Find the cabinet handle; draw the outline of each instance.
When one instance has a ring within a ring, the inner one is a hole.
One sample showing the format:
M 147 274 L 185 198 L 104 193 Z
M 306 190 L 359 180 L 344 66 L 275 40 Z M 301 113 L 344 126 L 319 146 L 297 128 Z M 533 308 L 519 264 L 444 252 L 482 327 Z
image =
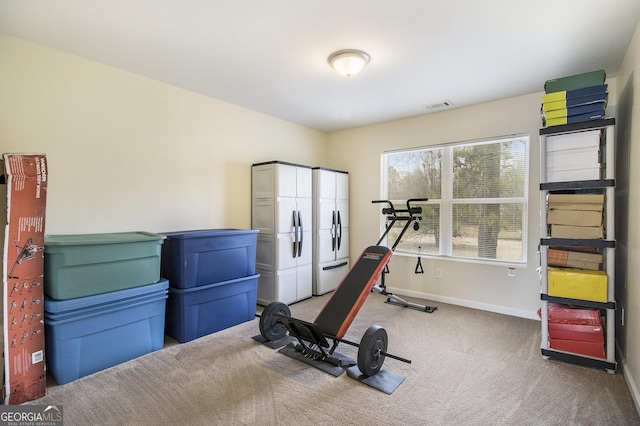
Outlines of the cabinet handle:
M 337 242 L 337 249 L 339 250 L 341 246 L 342 232 L 341 218 L 340 211 L 338 211 L 337 214 L 338 222 L 337 220 L 338 225 Z
M 300 235 L 299 237 L 298 250 L 298 257 L 301 257 L 302 252 L 303 240 L 303 226 L 301 213 L 302 212 L 298 211 L 298 223 Z
M 332 225 L 331 229 L 332 243 L 332 251 L 335 251 L 336 245 L 337 232 L 336 223 L 336 212 L 335 209 L 332 213 Z
M 345 261 L 338 264 L 333 265 L 324 267 L 321 269 L 326 270 L 330 270 L 339 268 L 347 265 L 349 263 Z
M 293 252 L 293 256 L 291 257 L 295 258 L 297 254 L 298 248 L 298 232 L 297 215 L 295 210 L 293 211 L 292 212 L 292 216 L 294 232 Z

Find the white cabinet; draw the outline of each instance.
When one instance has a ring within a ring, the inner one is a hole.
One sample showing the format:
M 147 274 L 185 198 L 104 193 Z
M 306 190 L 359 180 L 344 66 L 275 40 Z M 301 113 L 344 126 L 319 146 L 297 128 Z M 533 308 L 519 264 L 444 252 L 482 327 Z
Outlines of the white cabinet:
M 313 171 L 313 224 L 314 240 L 313 263 L 313 295 L 320 295 L 334 290 L 349 270 L 349 176 L 347 172 L 315 167 Z
M 615 355 L 615 244 L 615 120 L 611 118 L 544 128 L 540 130 L 540 144 L 541 182 L 540 186 L 541 218 L 540 261 L 541 265 L 541 352 L 544 358 L 557 359 L 582 365 L 605 369 L 611 373 L 615 372 L 617 366 Z M 596 300 L 586 293 L 586 284 L 577 288 L 581 291 L 574 296 L 558 296 L 556 288 L 550 285 L 549 252 L 553 247 L 585 251 L 602 255 L 602 271 L 606 277 L 606 286 L 602 300 Z M 596 195 L 604 200 L 602 215 L 603 238 L 589 239 L 574 235 L 567 237 L 554 235 L 553 225 L 547 215 L 547 202 L 552 194 Z M 550 307 L 552 303 L 596 310 L 603 321 L 604 341 L 597 349 L 603 352 L 598 356 L 585 354 L 578 344 L 565 345 L 564 349 L 554 348 L 551 343 L 550 326 Z M 598 144 L 599 156 L 596 166 L 590 165 L 590 169 L 596 168 L 596 173 L 592 175 L 590 170 L 586 176 L 581 170 L 577 176 L 574 169 L 584 168 L 586 162 L 576 160 L 562 162 L 563 166 L 573 174 L 569 176 L 557 176 L 549 173 L 554 148 L 550 146 L 554 138 L 561 136 L 564 149 L 572 148 L 571 141 L 574 136 L 589 147 L 594 133 Z
M 312 259 L 313 243 L 312 220 L 312 171 L 310 167 L 276 161 L 254 164 L 252 168 L 252 229 L 259 229 L 256 251 L 256 273 L 260 274 L 257 293 L 258 304 L 265 305 L 273 301 L 292 303 L 312 296 Z

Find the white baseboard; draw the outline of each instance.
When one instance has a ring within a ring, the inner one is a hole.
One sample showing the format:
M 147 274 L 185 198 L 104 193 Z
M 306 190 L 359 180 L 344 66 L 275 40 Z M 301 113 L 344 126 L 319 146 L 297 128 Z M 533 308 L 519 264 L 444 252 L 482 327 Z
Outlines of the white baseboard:
M 399 296 L 405 296 L 450 304 L 460 306 L 497 313 L 534 320 L 540 320 L 536 312 L 532 312 L 523 310 L 507 308 L 501 306 L 488 304 L 462 299 L 455 298 L 436 295 L 420 292 L 402 289 L 387 287 L 387 290 Z
M 628 366 L 625 358 L 617 342 L 616 343 L 617 355 L 619 360 L 622 367 L 622 372 L 628 387 L 631 396 L 637 411 L 640 415 L 640 394 L 638 390 L 638 387 L 635 382 Z

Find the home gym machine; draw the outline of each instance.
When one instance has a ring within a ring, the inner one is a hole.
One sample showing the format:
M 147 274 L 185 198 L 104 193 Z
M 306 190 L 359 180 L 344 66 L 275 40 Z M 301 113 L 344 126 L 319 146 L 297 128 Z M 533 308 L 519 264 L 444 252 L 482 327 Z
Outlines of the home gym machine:
M 259 329 L 264 343 L 292 337 L 285 345 L 292 350 L 283 353 L 290 355 L 295 352 L 302 354 L 301 360 L 324 361 L 340 368 L 357 366 L 360 371 L 348 369 L 350 376 L 367 384 L 389 393 L 384 387 L 388 385 L 371 384 L 365 380 L 379 374 L 386 356 L 407 363 L 412 361 L 387 352 L 387 334 L 384 328 L 374 324 L 367 329 L 359 344 L 345 339 L 344 335 L 380 276 L 392 255 L 392 251 L 386 246 L 371 246 L 365 249 L 323 307 L 313 323 L 291 317 L 291 311 L 285 303 L 273 302 L 267 305 L 260 316 Z M 334 352 L 340 342 L 358 347 L 357 362 Z M 378 382 L 385 381 L 385 377 L 396 376 L 383 370 L 382 378 L 374 380 Z M 390 387 L 396 388 L 403 379 L 398 382 Z
M 382 209 L 382 214 L 385 215 L 386 223 L 386 228 L 376 244 L 380 246 L 395 224 L 399 222 L 404 224 L 400 232 L 391 246 L 393 252 L 412 223 L 413 229 L 417 231 L 420 226 L 417 220 L 421 220 L 422 206 L 412 206 L 411 203 L 424 202 L 429 200 L 426 198 L 415 198 L 406 200 L 406 209 L 397 209 L 390 200 L 373 200 L 372 203 L 382 203 L 388 205 Z M 390 272 L 386 264 L 380 279 L 382 283 L 373 287 L 374 290 L 387 297 L 387 303 L 396 305 L 429 313 L 433 313 L 438 307 L 422 305 L 407 301 L 387 291 L 385 280 L 385 276 Z M 418 256 L 418 265 L 416 265 L 416 273 L 422 273 L 422 265 Z

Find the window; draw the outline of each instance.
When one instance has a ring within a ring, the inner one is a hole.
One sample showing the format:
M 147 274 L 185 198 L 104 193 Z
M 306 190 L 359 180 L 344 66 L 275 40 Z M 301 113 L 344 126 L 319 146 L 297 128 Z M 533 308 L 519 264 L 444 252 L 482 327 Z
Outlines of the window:
M 406 208 L 406 200 L 412 198 L 429 198 L 428 202 L 421 202 L 422 212 L 418 221 L 418 230 L 410 226 L 396 249 L 397 252 L 491 261 L 526 262 L 526 251 L 529 136 L 518 136 L 502 139 L 389 152 L 382 154 L 383 178 L 383 198 L 391 200 L 397 208 Z M 404 224 L 399 222 L 389 233 L 388 241 L 393 244 Z

